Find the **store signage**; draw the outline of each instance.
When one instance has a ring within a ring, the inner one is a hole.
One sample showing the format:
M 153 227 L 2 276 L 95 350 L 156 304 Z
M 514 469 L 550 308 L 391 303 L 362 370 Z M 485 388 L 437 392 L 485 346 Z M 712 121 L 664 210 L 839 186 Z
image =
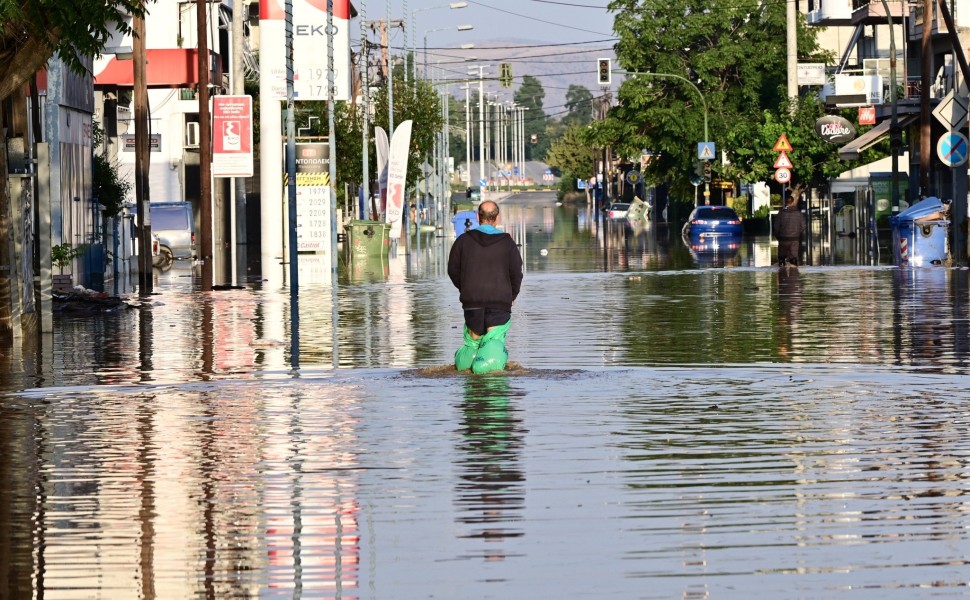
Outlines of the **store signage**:
M 846 119 L 842 117 L 833 115 L 829 115 L 819 118 L 816 122 L 814 128 L 815 132 L 823 141 L 833 144 L 843 144 L 853 140 L 856 136 L 856 132 L 854 126 Z

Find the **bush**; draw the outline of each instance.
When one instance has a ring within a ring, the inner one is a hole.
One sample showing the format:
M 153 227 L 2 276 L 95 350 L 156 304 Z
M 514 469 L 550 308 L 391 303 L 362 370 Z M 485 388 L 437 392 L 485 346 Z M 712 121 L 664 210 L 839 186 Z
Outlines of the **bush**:
M 53 266 L 57 267 L 62 275 L 63 273 L 63 268 L 71 264 L 71 262 L 83 253 L 83 248 L 76 248 L 66 243 L 52 246 L 51 256 Z

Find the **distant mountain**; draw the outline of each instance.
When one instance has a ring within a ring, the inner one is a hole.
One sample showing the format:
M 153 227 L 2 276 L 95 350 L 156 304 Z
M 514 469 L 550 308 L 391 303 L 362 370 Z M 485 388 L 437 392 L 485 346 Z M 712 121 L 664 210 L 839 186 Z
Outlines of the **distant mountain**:
M 596 58 L 615 58 L 613 42 L 607 41 L 600 44 L 572 44 L 568 42 L 552 43 L 538 40 L 502 38 L 475 42 L 475 47 L 470 49 L 448 48 L 428 48 L 429 67 L 437 63 L 445 78 L 462 79 L 466 70 L 473 72 L 471 79 L 477 80 L 471 91 L 477 95 L 478 66 L 485 65 L 485 93 L 498 94 L 501 101 L 511 100 L 514 92 L 520 84 L 523 76 L 530 75 L 539 79 L 545 92 L 543 107 L 548 116 L 557 116 L 564 112 L 565 96 L 570 85 L 579 85 L 585 87 L 595 96 L 600 96 L 601 90 L 597 83 Z M 502 88 L 498 82 L 499 66 L 503 61 L 511 64 L 513 79 L 513 88 Z M 456 98 L 464 99 L 464 93 L 457 84 L 450 89 Z M 423 58 L 420 51 L 417 58 L 420 62 Z M 465 60 L 474 56 L 473 62 Z

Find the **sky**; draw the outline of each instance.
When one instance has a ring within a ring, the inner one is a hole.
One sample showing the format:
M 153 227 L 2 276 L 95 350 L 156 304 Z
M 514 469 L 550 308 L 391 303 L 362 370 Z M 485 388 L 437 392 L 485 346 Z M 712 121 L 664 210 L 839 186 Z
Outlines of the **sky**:
M 474 26 L 474 30 L 464 32 L 452 31 L 435 32 L 429 35 L 429 47 L 433 36 L 437 46 L 498 39 L 516 38 L 548 42 L 600 40 L 612 37 L 613 15 L 606 10 L 607 0 L 466 0 L 469 6 L 459 9 L 439 8 L 449 3 L 439 0 L 407 1 L 407 11 L 416 15 L 416 28 L 420 39 L 428 29 L 467 24 Z M 403 2 L 396 0 L 391 2 L 391 10 L 401 14 L 405 10 Z M 386 17 L 386 4 L 382 7 L 374 6 L 374 12 L 380 11 Z M 415 13 L 415 9 L 427 9 Z
M 609 0 L 454 0 L 468 3 L 465 8 L 451 9 L 447 0 L 358 0 L 353 3 L 368 21 L 387 19 L 389 6 L 392 21 L 408 17 L 407 45 L 415 49 L 419 63 L 424 57 L 424 38 L 427 33 L 429 64 L 439 60 L 445 77 L 466 71 L 461 60 L 474 58 L 490 64 L 489 74 L 494 76 L 499 62 L 511 61 L 517 83 L 522 75 L 538 76 L 547 87 L 547 104 L 551 107 L 561 106 L 566 87 L 572 83 L 595 86 L 595 59 L 602 56 L 612 56 L 614 15 L 606 10 Z M 404 35 L 400 29 L 394 29 L 390 44 L 397 55 L 404 46 Z M 472 50 L 459 50 L 462 44 L 475 44 Z M 458 26 L 471 25 L 474 29 L 458 32 Z M 352 46 L 359 44 L 359 33 L 352 36 Z M 512 90 L 498 92 L 511 96 Z M 575 75 L 587 71 L 589 76 Z M 496 50 L 508 47 L 508 51 Z

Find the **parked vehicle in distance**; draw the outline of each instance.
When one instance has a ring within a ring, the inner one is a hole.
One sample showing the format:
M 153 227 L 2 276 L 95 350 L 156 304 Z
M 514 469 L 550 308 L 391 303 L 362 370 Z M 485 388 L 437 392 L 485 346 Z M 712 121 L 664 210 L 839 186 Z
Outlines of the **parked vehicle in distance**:
M 149 206 L 152 232 L 157 238 L 159 248 L 157 255 L 153 255 L 153 266 L 165 269 L 170 268 L 175 260 L 190 260 L 196 257 L 194 220 L 191 202 L 150 202 Z
M 725 206 L 704 205 L 696 207 L 691 213 L 682 230 L 683 235 L 693 241 L 714 237 L 729 236 L 742 237 L 743 229 L 740 218 L 732 208 Z
M 630 208 L 630 204 L 628 203 L 615 202 L 607 208 L 606 215 L 607 219 L 613 220 L 616 219 L 623 219 L 627 218 Z

